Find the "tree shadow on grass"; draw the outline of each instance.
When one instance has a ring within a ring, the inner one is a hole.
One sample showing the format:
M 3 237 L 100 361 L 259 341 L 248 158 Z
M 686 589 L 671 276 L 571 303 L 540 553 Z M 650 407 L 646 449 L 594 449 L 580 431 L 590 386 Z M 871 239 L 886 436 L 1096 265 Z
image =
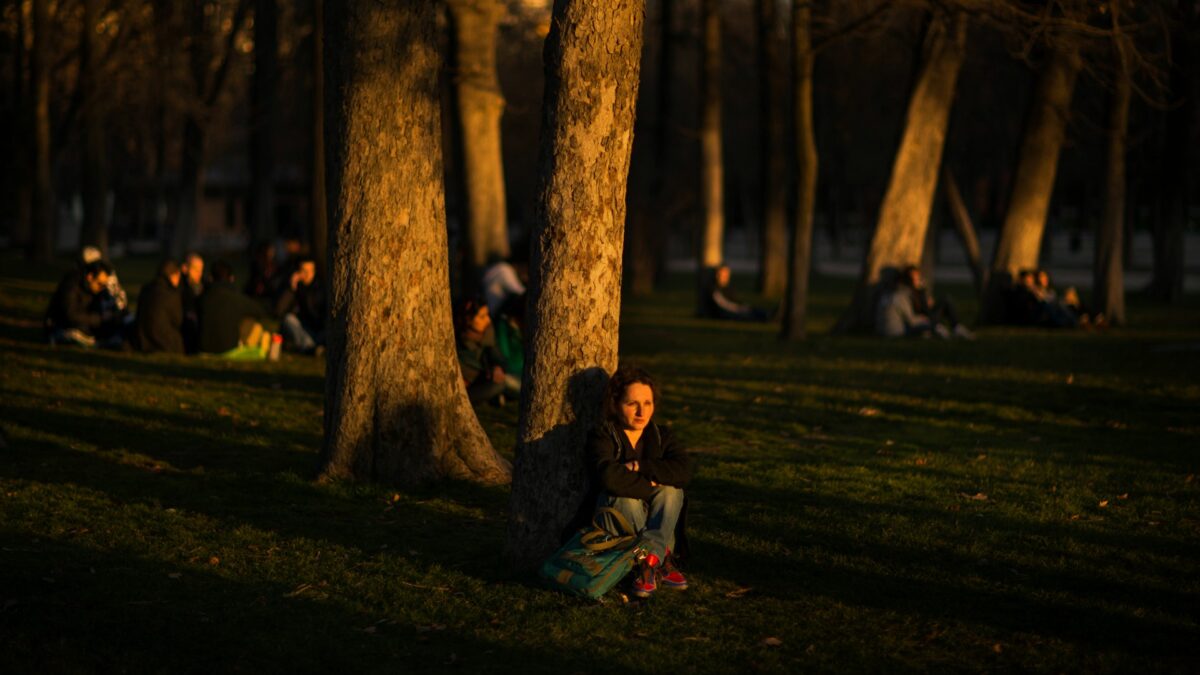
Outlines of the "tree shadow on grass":
M 179 673 L 246 672 L 350 672 L 354 673 L 443 672 L 452 666 L 466 672 L 584 672 L 596 667 L 583 650 L 552 650 L 477 637 L 477 625 L 430 626 L 427 622 L 448 620 L 415 598 L 384 598 L 385 608 L 373 611 L 340 598 L 315 598 L 276 581 L 239 582 L 220 572 L 143 558 L 129 553 L 93 550 L 63 540 L 31 539 L 23 535 L 0 533 L 0 571 L 7 582 L 0 593 L 0 672 L 148 672 Z

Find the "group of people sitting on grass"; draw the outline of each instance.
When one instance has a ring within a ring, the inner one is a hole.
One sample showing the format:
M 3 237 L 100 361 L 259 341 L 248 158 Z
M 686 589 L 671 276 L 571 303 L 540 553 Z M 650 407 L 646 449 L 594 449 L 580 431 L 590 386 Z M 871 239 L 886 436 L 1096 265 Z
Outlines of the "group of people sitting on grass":
M 877 305 L 874 325 L 877 334 L 884 337 L 937 337 L 945 339 L 974 339 L 973 333 L 960 321 L 954 304 L 949 298 L 935 299 L 932 292 L 925 284 L 920 267 L 908 266 L 899 272 L 891 286 L 881 293 Z
M 231 263 L 220 259 L 209 268 L 199 253 L 189 253 L 180 261 L 166 259 L 159 265 L 156 276 L 139 293 L 136 314 L 130 311 L 126 294 L 112 265 L 93 247 L 84 248 L 79 267 L 63 277 L 53 295 L 45 317 L 46 337 L 50 343 L 177 354 L 205 354 L 234 359 L 264 359 L 276 355 L 284 343 L 299 353 L 317 353 L 324 343 L 324 297 L 314 259 L 296 250 L 286 265 L 275 265 L 274 246 L 257 247 L 249 281 L 239 289 Z
M 1076 289 L 1070 286 L 1060 295 L 1053 286 L 1049 273 L 1043 269 L 1033 270 L 1023 270 L 1017 274 L 1015 282 L 1005 291 L 1004 304 L 1004 322 L 1013 325 L 1036 326 L 1050 328 L 1075 328 L 1104 327 L 1108 323 L 1103 314 L 1092 312 L 1083 305 Z
M 472 404 L 489 403 L 503 406 L 506 401 L 519 395 L 524 364 L 523 334 L 525 323 L 525 269 L 499 257 L 494 257 L 481 276 L 479 291 L 456 302 L 455 321 L 456 347 L 463 379 Z

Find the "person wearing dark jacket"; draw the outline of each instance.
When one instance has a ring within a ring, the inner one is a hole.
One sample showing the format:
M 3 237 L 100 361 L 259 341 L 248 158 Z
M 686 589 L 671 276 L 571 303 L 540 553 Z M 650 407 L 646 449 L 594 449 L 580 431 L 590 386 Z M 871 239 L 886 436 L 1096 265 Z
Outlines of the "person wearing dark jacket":
M 138 299 L 136 322 L 136 345 L 139 350 L 146 353 L 161 352 L 184 355 L 183 325 L 184 321 L 183 304 L 179 288 L 181 273 L 180 265 L 172 260 L 166 260 L 160 266 L 158 275 L 141 289 Z
M 60 282 L 53 296 L 45 317 L 45 326 L 48 340 L 51 344 L 66 343 L 91 347 L 96 345 L 97 339 L 115 335 L 119 340 L 120 317 L 116 313 L 103 311 L 99 305 L 99 298 L 105 291 L 113 268 L 99 259 L 86 264 L 79 270 L 68 273 Z
M 657 385 L 647 372 L 638 368 L 622 367 L 610 379 L 603 396 L 605 421 L 589 434 L 585 459 L 591 474 L 598 507 L 611 507 L 621 513 L 641 534 L 645 555 L 640 562 L 632 590 L 637 597 L 647 597 L 655 592 L 659 583 L 670 589 L 687 589 L 686 577 L 675 567 L 673 552 L 685 545 L 681 532 L 684 492 L 692 477 L 692 463 L 685 448 L 668 429 L 652 423 L 657 396 Z
M 204 353 L 224 354 L 241 346 L 257 347 L 263 332 L 260 322 L 266 317 L 266 310 L 262 305 L 237 290 L 231 264 L 219 259 L 212 267 L 213 282 L 198 301 L 199 331 L 199 350 Z
M 298 260 L 294 272 L 289 276 L 288 284 L 281 293 L 276 303 L 275 313 L 280 319 L 280 325 L 283 333 L 297 350 L 304 353 L 311 353 L 319 346 L 324 345 L 324 296 L 316 274 L 315 260 L 310 257 L 303 257 Z

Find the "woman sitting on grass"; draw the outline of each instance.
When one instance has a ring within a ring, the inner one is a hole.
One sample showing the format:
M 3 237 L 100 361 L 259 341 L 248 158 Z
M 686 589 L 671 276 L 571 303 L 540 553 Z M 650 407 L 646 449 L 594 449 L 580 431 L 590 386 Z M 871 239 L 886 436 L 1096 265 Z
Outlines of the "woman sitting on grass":
M 669 430 L 651 422 L 657 400 L 657 386 L 649 374 L 639 368 L 622 367 L 611 377 L 604 392 L 603 409 L 605 421 L 590 434 L 587 447 L 587 460 L 593 476 L 593 484 L 599 495 L 596 507 L 612 507 L 622 514 L 642 536 L 641 543 L 646 555 L 640 560 L 632 590 L 637 597 L 647 597 L 655 592 L 659 582 L 666 588 L 683 590 L 687 587 L 686 577 L 676 568 L 672 551 L 684 546 L 681 514 L 684 509 L 684 489 L 692 476 L 692 465 L 686 451 Z
M 486 303 L 480 298 L 469 298 L 461 303 L 456 316 L 456 330 L 457 354 L 469 399 L 474 406 L 487 401 L 502 404 L 505 391 L 505 374 L 502 366 L 504 358 L 496 346 L 495 334 Z

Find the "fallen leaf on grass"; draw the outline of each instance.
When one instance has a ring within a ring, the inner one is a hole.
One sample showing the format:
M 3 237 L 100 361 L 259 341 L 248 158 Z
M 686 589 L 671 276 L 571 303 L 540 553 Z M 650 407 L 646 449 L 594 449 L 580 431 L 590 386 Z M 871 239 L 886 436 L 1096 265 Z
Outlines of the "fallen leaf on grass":
M 218 416 L 228 417 L 234 414 L 226 407 L 221 407 L 216 411 Z
M 978 492 L 973 495 L 969 495 L 960 491 L 959 496 L 969 500 L 976 501 L 989 501 L 989 496 L 981 492 Z
M 992 646 L 992 651 L 997 654 L 998 654 L 1002 653 L 1003 649 L 1002 645 L 999 643 L 997 643 Z
M 701 636 L 688 636 L 684 638 L 683 637 L 683 641 L 709 641 L 709 638 Z
M 1100 500 L 1098 506 L 1101 508 L 1107 508 L 1109 504 L 1109 500 Z
M 726 593 L 724 597 L 731 599 L 737 599 L 742 597 L 754 589 L 751 587 L 742 587 Z
M 926 466 L 928 463 L 928 458 L 920 457 L 915 460 L 915 464 L 918 466 Z
M 220 564 L 220 558 L 216 556 L 211 556 L 208 561 L 208 564 L 212 566 L 216 566 Z
M 858 415 L 866 417 L 870 417 L 877 416 L 881 414 L 881 410 L 877 408 L 867 406 L 860 408 L 857 412 Z
M 1119 500 L 1126 500 L 1130 497 L 1128 493 L 1124 493 L 1122 494 L 1117 496 L 1118 501 Z
M 763 639 L 761 643 L 763 646 L 772 647 L 779 647 L 784 643 L 779 638 L 773 637 L 768 637 Z

